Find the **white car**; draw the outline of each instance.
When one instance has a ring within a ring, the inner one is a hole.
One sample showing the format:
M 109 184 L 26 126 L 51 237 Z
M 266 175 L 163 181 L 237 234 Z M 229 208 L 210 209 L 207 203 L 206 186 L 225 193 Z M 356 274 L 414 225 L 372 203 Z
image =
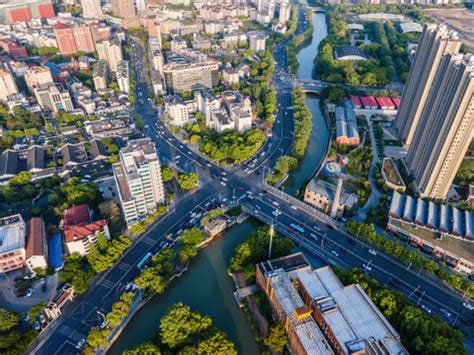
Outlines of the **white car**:
M 464 307 L 470 310 L 474 310 L 474 306 L 466 302 L 464 302 L 463 305 Z
M 294 210 L 297 210 L 297 207 L 294 205 L 289 206 Z
M 277 201 L 273 201 L 272 204 L 275 206 L 279 206 L 279 203 Z
M 223 181 L 221 181 L 221 185 L 224 186 L 226 186 L 226 183 Z
M 338 257 L 339 255 L 336 251 L 332 250 L 331 249 L 331 253 L 335 256 Z
M 377 255 L 377 252 L 375 250 L 371 249 L 367 250 L 369 251 L 369 253 L 375 256 Z
M 79 340 L 75 346 L 78 350 L 82 348 L 82 347 L 85 343 L 85 338 L 83 338 Z
M 373 269 L 367 264 L 363 264 L 363 268 L 368 271 L 371 271 Z
M 422 310 L 429 314 L 433 313 L 432 312 L 430 308 L 424 305 L 421 305 Z
M 27 294 L 26 295 L 27 297 L 31 297 L 32 293 L 32 289 L 31 288 L 27 290 Z

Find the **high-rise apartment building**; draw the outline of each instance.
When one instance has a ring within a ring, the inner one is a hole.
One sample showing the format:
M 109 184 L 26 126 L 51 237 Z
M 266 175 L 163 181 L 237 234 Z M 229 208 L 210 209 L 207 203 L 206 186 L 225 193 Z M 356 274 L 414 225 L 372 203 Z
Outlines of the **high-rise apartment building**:
M 441 58 L 428 95 L 409 149 L 406 160 L 407 165 L 414 178 L 416 184 L 423 196 L 445 198 L 473 137 L 474 125 L 474 55 L 446 54 Z
M 125 28 L 131 27 L 139 25 L 139 19 L 137 15 L 135 4 L 135 0 L 112 0 L 111 3 L 112 7 L 112 11 L 114 15 L 123 19 L 122 24 Z
M 95 50 L 94 42 L 92 37 L 91 28 L 85 25 L 73 26 L 61 23 L 54 24 L 54 29 L 56 38 L 60 52 L 64 55 L 69 55 L 74 53 L 78 51 L 82 51 L 88 53 L 94 52 Z
M 97 42 L 96 45 L 97 50 L 99 59 L 104 60 L 108 63 L 111 71 L 115 73 L 117 70 L 118 63 L 123 60 L 121 46 L 120 41 L 116 39 L 109 41 L 109 40 Z
M 82 17 L 87 18 L 103 19 L 103 15 L 100 4 L 100 0 L 81 0 L 82 11 L 83 11 Z
M 130 89 L 130 80 L 129 65 L 128 61 L 123 60 L 118 63 L 116 76 L 119 88 L 121 92 L 129 93 Z
M 18 22 L 26 22 L 35 19 L 47 19 L 55 16 L 54 8 L 50 0 L 12 0 L 8 1 L 3 1 L 0 5 L 0 24 L 10 24 Z
M 207 61 L 208 62 L 188 63 L 184 64 L 170 63 L 163 66 L 163 73 L 166 89 L 170 93 L 177 93 L 185 91 L 193 91 L 202 88 L 212 88 L 218 84 L 218 63 Z
M 404 89 L 400 107 L 397 116 L 395 124 L 400 134 L 402 141 L 407 145 L 411 144 L 422 113 L 427 101 L 428 96 L 441 61 L 444 54 L 450 53 L 454 54 L 458 52 L 461 44 L 456 32 L 450 31 L 443 25 L 425 25 L 422 36 L 416 51 L 415 57 Z
M 120 161 L 113 165 L 114 176 L 119 194 L 120 201 L 125 220 L 128 226 L 132 225 L 147 217 L 151 213 L 156 210 L 157 204 L 164 202 L 164 189 L 162 181 L 160 164 L 154 144 L 149 138 L 135 140 L 129 141 L 127 146 L 119 151 Z
M 7 101 L 8 96 L 15 94 L 18 94 L 18 90 L 12 75 L 10 72 L 2 69 L 0 69 L 0 100 L 4 102 Z

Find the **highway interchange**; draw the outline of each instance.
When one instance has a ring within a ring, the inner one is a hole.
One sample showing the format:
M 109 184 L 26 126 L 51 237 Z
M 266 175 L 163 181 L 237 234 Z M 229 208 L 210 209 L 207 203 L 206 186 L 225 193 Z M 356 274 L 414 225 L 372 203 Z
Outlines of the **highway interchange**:
M 392 288 L 399 290 L 417 304 L 444 318 L 449 324 L 459 326 L 467 335 L 473 320 L 473 312 L 462 306 L 463 298 L 442 284 L 385 256 L 381 252 L 372 250 L 363 243 L 346 234 L 340 225 L 289 196 L 266 186 L 262 178 L 280 156 L 290 153 L 292 140 L 292 128 L 291 88 L 286 84 L 284 68 L 286 68 L 285 41 L 276 48 L 274 55 L 277 67 L 274 83 L 276 87 L 279 107 L 273 133 L 256 157 L 236 168 L 223 169 L 209 161 L 178 141 L 157 118 L 158 112 L 148 99 L 143 58 L 146 54 L 137 42 L 133 52 L 136 70 L 137 112 L 142 119 L 148 136 L 155 141 L 162 163 L 173 164 L 182 171 L 196 170 L 200 176 L 200 187 L 192 194 L 178 195 L 168 214 L 155 223 L 144 235 L 140 236 L 115 265 L 96 279 L 85 294 L 78 297 L 63 309 L 63 314 L 39 335 L 27 353 L 34 354 L 68 354 L 79 353 L 74 344 L 87 336 L 91 328 L 99 325 L 102 320 L 97 311 L 106 314 L 125 290 L 125 286 L 138 275 L 139 271 L 136 266 L 146 253 L 159 251 L 165 237 L 189 225 L 190 215 L 194 213 L 202 213 L 222 203 L 239 202 L 249 214 L 265 223 L 272 223 L 277 231 L 293 239 L 304 251 L 333 265 L 363 268 L 364 264 L 369 266 L 368 274 Z M 305 26 L 303 12 L 298 25 L 298 33 L 302 32 Z M 289 228 L 291 222 L 298 225 L 305 231 L 301 233 Z

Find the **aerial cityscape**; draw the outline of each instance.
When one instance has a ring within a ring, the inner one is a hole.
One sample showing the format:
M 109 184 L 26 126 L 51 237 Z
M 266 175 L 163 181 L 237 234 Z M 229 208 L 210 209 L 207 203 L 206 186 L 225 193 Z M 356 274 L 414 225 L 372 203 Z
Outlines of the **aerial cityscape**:
M 360 354 L 371 355 L 386 354 L 474 354 L 474 3 L 469 0 L 367 0 L 60 0 L 3 0 L 0 9 L 0 354 Z

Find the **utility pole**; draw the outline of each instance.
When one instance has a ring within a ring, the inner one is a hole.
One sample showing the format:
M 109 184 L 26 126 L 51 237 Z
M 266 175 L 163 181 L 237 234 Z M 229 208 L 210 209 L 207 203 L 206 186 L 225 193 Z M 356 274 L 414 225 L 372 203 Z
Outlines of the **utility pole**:
M 272 243 L 274 231 L 274 226 L 273 222 L 270 226 L 270 232 L 269 230 L 270 235 L 269 246 L 268 257 L 269 261 L 271 259 Z

